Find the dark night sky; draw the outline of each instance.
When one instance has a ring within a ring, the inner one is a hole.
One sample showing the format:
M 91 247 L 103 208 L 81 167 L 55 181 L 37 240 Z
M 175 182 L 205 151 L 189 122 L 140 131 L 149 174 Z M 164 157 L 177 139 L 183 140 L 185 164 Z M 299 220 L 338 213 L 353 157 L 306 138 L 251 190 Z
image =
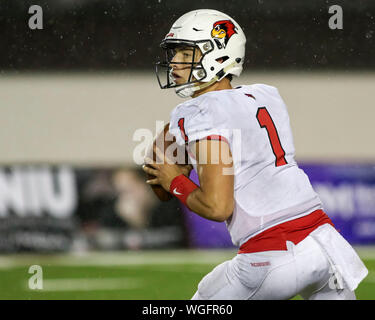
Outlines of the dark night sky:
M 243 28 L 247 37 L 246 68 L 262 70 L 273 69 L 340 69 L 344 70 L 361 69 L 375 69 L 375 0 L 353 1 L 346 0 L 328 1 L 318 0 L 312 1 L 290 0 L 196 1 L 150 0 L 143 1 L 125 0 L 52 0 L 48 1 L 0 0 L 0 36 L 2 43 L 0 53 L 0 71 L 51 70 L 119 70 L 150 69 L 160 53 L 158 45 L 174 21 L 185 12 L 195 9 L 208 8 L 220 10 L 232 16 Z M 344 30 L 331 30 L 328 26 L 329 15 L 328 7 L 335 4 L 340 5 L 344 13 Z M 32 4 L 40 5 L 43 10 L 43 30 L 31 30 L 28 26 L 29 13 L 28 9 Z

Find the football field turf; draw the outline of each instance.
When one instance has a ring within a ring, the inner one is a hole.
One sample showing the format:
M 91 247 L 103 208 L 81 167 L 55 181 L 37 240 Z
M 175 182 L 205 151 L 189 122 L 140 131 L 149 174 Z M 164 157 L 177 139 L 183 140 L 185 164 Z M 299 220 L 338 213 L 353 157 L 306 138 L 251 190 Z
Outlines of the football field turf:
M 168 300 L 190 299 L 194 293 L 200 279 L 218 264 L 235 256 L 234 250 L 166 250 L 162 251 L 101 252 L 97 253 L 42 255 L 0 255 L 0 299 L 85 299 Z M 357 250 L 369 270 L 369 276 L 361 283 L 356 292 L 358 299 L 375 300 L 375 248 L 357 248 Z M 28 287 L 42 283 L 35 280 L 38 274 L 29 273 L 29 268 L 34 265 L 41 266 L 43 284 L 43 289 L 31 289 Z

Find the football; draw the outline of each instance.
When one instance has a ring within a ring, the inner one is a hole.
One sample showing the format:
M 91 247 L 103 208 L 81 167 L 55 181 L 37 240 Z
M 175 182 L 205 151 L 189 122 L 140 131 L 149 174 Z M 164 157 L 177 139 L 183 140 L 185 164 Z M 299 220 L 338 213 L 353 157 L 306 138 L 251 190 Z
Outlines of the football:
M 162 143 L 161 139 L 164 139 L 164 154 L 165 154 L 168 147 L 172 144 L 176 142 L 175 138 L 169 131 L 169 123 L 167 123 L 164 128 L 164 130 L 159 133 L 153 142 L 152 147 L 152 158 L 155 162 L 156 160 L 156 154 L 154 150 L 156 143 L 159 146 L 163 145 L 160 143 Z M 162 201 L 166 201 L 170 200 L 173 196 L 161 186 L 159 185 L 150 185 L 152 189 L 158 198 Z M 148 174 L 147 175 L 147 180 L 152 179 L 156 176 Z M 185 162 L 187 158 L 187 154 L 184 148 L 184 152 Z M 173 155 L 176 156 L 177 152 L 177 148 L 175 151 L 174 149 Z

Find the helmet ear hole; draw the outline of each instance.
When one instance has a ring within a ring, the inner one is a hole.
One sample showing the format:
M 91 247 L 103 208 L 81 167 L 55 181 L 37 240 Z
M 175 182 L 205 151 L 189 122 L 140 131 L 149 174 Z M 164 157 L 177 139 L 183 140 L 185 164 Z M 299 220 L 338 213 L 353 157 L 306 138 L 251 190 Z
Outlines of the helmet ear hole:
M 222 63 L 229 59 L 229 57 L 227 56 L 222 56 L 224 57 L 220 57 L 216 59 L 217 62 Z

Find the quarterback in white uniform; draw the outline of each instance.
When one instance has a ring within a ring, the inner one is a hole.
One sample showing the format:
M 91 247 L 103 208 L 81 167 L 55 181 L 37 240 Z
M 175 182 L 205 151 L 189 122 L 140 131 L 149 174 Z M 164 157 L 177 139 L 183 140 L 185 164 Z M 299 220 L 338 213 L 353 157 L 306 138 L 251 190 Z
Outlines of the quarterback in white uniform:
M 166 67 L 166 84 L 162 83 L 158 74 L 159 85 L 163 88 L 174 88 L 179 96 L 193 98 L 175 107 L 171 114 L 169 130 L 175 137 L 178 145 L 185 147 L 189 155 L 190 165 L 150 163 L 150 167 L 144 166 L 144 170 L 156 178 L 148 180 L 148 184 L 158 184 L 178 198 L 192 211 L 205 218 L 216 221 L 225 221 L 233 243 L 239 247 L 238 254 L 234 258 L 219 265 L 200 282 L 192 299 L 289 299 L 298 294 L 307 299 L 355 299 L 355 290 L 368 271 L 350 244 L 337 232 L 328 216 L 324 213 L 321 201 L 313 189 L 307 176 L 298 166 L 294 159 L 294 146 L 287 108 L 276 88 L 265 84 L 244 85 L 234 88 L 230 85 L 232 76 L 240 76 L 244 59 L 246 38 L 240 26 L 230 16 L 215 10 L 202 9 L 187 13 L 177 20 L 160 45 L 166 52 L 167 62 L 158 64 L 158 68 Z M 199 186 L 192 182 L 185 173 L 194 167 L 198 174 Z

